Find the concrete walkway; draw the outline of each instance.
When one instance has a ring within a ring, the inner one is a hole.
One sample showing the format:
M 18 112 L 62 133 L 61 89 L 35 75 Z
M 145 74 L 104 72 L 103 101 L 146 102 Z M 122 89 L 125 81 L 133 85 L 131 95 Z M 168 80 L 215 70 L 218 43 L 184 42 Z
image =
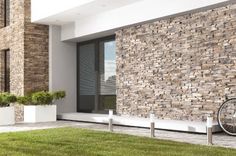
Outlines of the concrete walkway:
M 89 123 L 76 122 L 66 121 L 58 121 L 56 122 L 48 123 L 26 124 L 17 124 L 13 126 L 0 126 L 0 133 L 12 132 L 27 131 L 33 130 L 48 129 L 53 128 L 72 127 L 81 128 L 95 130 L 104 131 L 108 131 L 108 125 Z M 159 139 L 170 140 L 189 143 L 196 144 L 206 145 L 206 135 L 200 134 L 194 134 L 177 132 L 158 130 L 156 130 L 156 136 L 155 138 Z M 223 133 L 218 133 L 220 134 L 214 134 L 213 136 L 213 140 L 214 146 L 219 146 L 224 147 L 235 148 L 236 150 L 236 137 L 229 136 Z M 133 135 L 138 136 L 144 136 L 149 137 L 150 133 L 149 129 L 131 127 L 127 127 L 115 126 L 114 128 L 114 132 L 116 133 L 120 133 Z

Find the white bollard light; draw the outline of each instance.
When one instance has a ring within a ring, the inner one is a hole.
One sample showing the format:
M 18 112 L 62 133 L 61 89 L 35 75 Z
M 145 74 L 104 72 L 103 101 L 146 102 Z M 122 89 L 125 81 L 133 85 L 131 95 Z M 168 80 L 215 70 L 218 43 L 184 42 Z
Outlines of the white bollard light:
M 154 122 L 155 117 L 154 113 L 150 113 L 150 133 L 151 137 L 155 137 L 155 120 Z
M 112 119 L 113 117 L 113 110 L 109 110 L 109 119 Z
M 156 122 L 154 121 L 155 117 L 154 113 L 150 113 L 150 121 L 151 123 Z
M 207 118 L 207 126 L 208 128 L 212 128 L 213 124 L 213 117 L 209 116 Z
M 212 116 L 208 116 L 207 119 L 207 144 L 209 145 L 213 145 L 212 137 L 212 133 L 213 121 L 213 117 Z
M 113 132 L 113 110 L 109 110 L 109 117 L 108 115 L 109 123 L 109 131 L 112 132 Z

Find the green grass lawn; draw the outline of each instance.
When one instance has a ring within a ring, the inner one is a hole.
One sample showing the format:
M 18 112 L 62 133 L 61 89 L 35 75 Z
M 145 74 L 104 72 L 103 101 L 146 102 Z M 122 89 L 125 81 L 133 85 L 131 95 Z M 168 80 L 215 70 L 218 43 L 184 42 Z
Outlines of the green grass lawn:
M 137 137 L 128 135 L 116 134 L 71 128 L 62 128 L 60 129 L 54 129 L 34 131 L 27 132 L 11 133 L 0 134 L 0 155 L 19 156 L 27 155 L 50 156 L 96 156 L 165 156 L 225 156 L 232 156 L 236 155 L 236 150 L 216 147 L 201 146 L 175 142 L 159 140 L 142 137 Z

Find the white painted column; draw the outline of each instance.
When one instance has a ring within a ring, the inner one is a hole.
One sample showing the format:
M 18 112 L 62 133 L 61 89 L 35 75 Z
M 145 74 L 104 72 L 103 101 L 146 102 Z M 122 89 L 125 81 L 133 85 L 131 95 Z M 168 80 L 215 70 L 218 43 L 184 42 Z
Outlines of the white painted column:
M 76 90 L 77 86 L 76 80 L 77 74 L 77 62 L 76 64 L 77 57 L 76 59 L 77 48 L 76 43 L 68 42 L 62 42 L 61 39 L 61 27 L 59 26 L 50 26 L 49 33 L 49 90 L 51 91 L 62 90 L 66 91 L 66 98 L 57 102 L 57 114 L 64 113 L 76 112 L 77 106 L 76 102 L 77 96 Z

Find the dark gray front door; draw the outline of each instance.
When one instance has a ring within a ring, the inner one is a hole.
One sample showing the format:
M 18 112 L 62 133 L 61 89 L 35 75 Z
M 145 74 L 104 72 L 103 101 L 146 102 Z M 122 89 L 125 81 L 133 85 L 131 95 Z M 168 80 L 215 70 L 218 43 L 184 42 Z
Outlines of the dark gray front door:
M 77 112 L 88 112 L 101 113 L 105 110 L 111 108 L 115 109 L 116 103 L 116 62 L 115 57 L 116 59 L 115 48 L 115 41 L 113 36 L 108 38 L 100 39 L 82 43 L 78 43 L 78 59 L 77 57 L 78 63 L 78 97 Z

